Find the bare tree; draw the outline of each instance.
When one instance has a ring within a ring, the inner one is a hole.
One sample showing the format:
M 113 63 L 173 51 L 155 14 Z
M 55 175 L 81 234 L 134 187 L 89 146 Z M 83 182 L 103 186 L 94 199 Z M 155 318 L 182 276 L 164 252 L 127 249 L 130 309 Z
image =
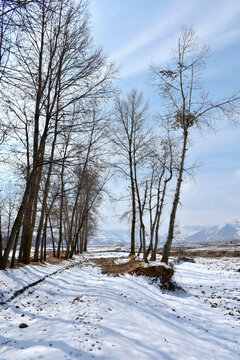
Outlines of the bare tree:
M 168 117 L 170 117 L 172 122 L 172 127 L 181 132 L 182 142 L 181 158 L 178 170 L 175 192 L 170 216 L 167 240 L 164 246 L 162 261 L 168 263 L 169 256 L 174 234 L 174 228 L 177 210 L 179 204 L 181 188 L 185 166 L 186 155 L 189 146 L 188 141 L 192 129 L 212 125 L 213 120 L 219 112 L 223 115 L 231 117 L 236 108 L 239 103 L 240 96 L 239 92 L 220 101 L 210 101 L 206 92 L 205 92 L 201 83 L 201 73 L 205 66 L 205 62 L 208 52 L 208 46 L 200 47 L 197 37 L 192 29 L 186 27 L 182 32 L 179 38 L 177 47 L 173 52 L 172 63 L 169 68 L 165 69 L 152 65 L 151 68 L 153 82 L 161 96 L 167 101 L 168 111 Z
M 1 203 L 0 205 L 0 261 L 1 263 L 2 257 L 3 244 L 2 233 L 2 212 Z
M 145 120 L 146 120 L 148 105 L 144 102 L 142 93 L 138 93 L 137 89 L 133 89 L 123 98 L 117 98 L 115 102 L 113 125 L 111 130 L 112 136 L 112 140 L 118 155 L 117 160 L 114 166 L 130 183 L 131 201 L 131 254 L 135 254 L 135 234 L 136 228 L 137 204 L 140 199 L 140 193 L 138 200 L 136 186 L 139 186 L 136 178 L 137 174 L 137 167 L 146 155 L 146 151 L 149 132 L 146 128 Z
M 51 130 L 56 122 L 67 121 L 71 118 L 72 106 L 77 103 L 82 112 L 86 111 L 89 99 L 98 98 L 107 98 L 112 91 L 110 84 L 115 74 L 114 68 L 103 54 L 101 49 L 95 49 L 89 34 L 87 4 L 85 0 L 81 0 L 77 6 L 73 0 L 52 1 L 48 0 L 39 0 L 30 4 L 22 17 L 22 31 L 16 40 L 16 63 L 15 72 L 11 75 L 14 79 L 12 86 L 13 100 L 6 97 L 6 104 L 11 110 L 11 117 L 17 116 L 23 119 L 23 123 L 30 123 L 32 137 L 28 139 L 31 158 L 30 169 L 20 207 L 17 215 L 2 259 L 1 268 L 5 268 L 8 257 L 18 230 L 22 225 L 23 262 L 28 263 L 30 259 L 30 252 L 33 230 L 35 225 L 38 197 L 42 175 L 42 171 L 45 159 L 46 147 Z M 21 99 L 22 107 L 14 100 L 18 94 Z M 24 100 L 28 103 L 28 111 L 26 114 Z M 79 110 L 79 122 L 81 119 Z M 26 122 L 26 117 L 30 121 Z
M 2 95 L 3 88 L 9 81 L 9 75 L 11 71 L 11 58 L 14 58 L 14 42 L 19 31 L 20 27 L 20 21 L 21 13 L 25 12 L 28 5 L 31 1 L 21 1 L 5 0 L 1 0 L 0 3 L 0 94 Z M 4 143 L 6 139 L 10 129 L 7 121 L 4 121 L 2 112 L 1 110 L 0 121 L 0 146 Z M 0 103 L 0 107 L 2 107 L 2 103 Z
M 1 201 L 2 205 L 1 204 L 2 213 L 3 217 L 2 222 L 4 224 L 5 234 L 6 238 L 8 238 L 10 234 L 10 229 L 11 229 L 14 218 L 16 216 L 17 206 L 19 198 L 18 189 L 17 190 L 15 186 L 10 180 L 6 185 L 2 187 L 2 197 Z
M 159 238 L 159 229 L 160 225 L 169 183 L 170 183 L 175 172 L 176 166 L 178 164 L 177 147 L 177 139 L 172 133 L 167 122 L 163 128 L 161 128 L 161 132 L 163 133 L 162 138 L 158 139 L 158 145 L 153 143 L 154 147 L 151 157 L 152 159 L 150 163 L 150 174 L 149 189 L 148 204 L 150 228 L 150 241 L 147 253 L 147 257 L 151 251 L 151 260 L 155 262 Z

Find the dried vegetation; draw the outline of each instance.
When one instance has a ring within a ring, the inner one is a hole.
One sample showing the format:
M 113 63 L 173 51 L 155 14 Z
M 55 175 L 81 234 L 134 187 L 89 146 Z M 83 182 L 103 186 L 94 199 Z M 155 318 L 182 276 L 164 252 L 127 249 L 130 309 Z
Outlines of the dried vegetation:
M 172 267 L 167 267 L 163 265 L 151 265 L 139 260 L 135 259 L 134 256 L 129 256 L 128 258 L 124 257 L 118 258 L 119 257 L 111 258 L 100 258 L 90 260 L 99 265 L 100 265 L 102 274 L 106 274 L 110 276 L 116 276 L 128 274 L 132 275 L 141 276 L 146 276 L 150 278 L 152 282 L 158 282 L 161 289 L 165 289 L 174 290 L 175 288 L 174 284 L 171 281 L 174 271 Z M 129 259 L 129 261 L 121 263 L 115 263 L 115 261 L 120 259 Z

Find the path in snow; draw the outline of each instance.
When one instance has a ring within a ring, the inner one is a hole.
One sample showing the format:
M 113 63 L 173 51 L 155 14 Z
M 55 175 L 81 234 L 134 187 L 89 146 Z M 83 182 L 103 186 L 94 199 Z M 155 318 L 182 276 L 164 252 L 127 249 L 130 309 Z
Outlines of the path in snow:
M 131 360 L 136 358 L 140 360 L 183 359 L 237 359 L 240 355 L 239 332 L 239 322 L 236 317 L 226 316 L 224 307 L 213 308 L 202 299 L 197 298 L 204 290 L 206 297 L 210 290 L 218 292 L 224 288 L 230 291 L 238 288 L 240 275 L 229 271 L 219 270 L 215 267 L 209 270 L 207 264 L 178 264 L 175 279 L 188 290 L 184 293 L 163 292 L 155 285 L 150 285 L 147 278 L 130 276 L 112 277 L 102 275 L 99 268 L 86 263 L 85 266 L 76 266 L 46 278 L 43 282 L 28 290 L 10 302 L 8 308 L 2 308 L 0 315 L 0 360 L 58 359 L 108 359 Z M 53 267 L 39 268 L 42 273 L 51 272 Z M 20 330 L 19 324 L 25 322 L 29 327 Z M 23 275 L 23 285 L 27 282 Z M 8 270 L 13 274 L 15 270 Z

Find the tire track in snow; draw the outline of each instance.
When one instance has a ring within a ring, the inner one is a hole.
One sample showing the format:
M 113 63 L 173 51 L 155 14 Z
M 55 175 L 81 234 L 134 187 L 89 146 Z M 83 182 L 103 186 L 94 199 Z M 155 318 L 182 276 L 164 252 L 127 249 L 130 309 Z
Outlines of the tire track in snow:
M 0 302 L 0 305 L 4 306 L 5 305 L 16 298 L 18 296 L 22 294 L 27 290 L 33 287 L 54 275 L 58 273 L 62 273 L 64 271 L 79 265 L 82 264 L 82 261 L 80 261 L 76 263 L 70 264 L 51 273 L 46 275 L 39 279 L 25 286 L 18 290 L 14 291 L 14 292 L 7 300 Z

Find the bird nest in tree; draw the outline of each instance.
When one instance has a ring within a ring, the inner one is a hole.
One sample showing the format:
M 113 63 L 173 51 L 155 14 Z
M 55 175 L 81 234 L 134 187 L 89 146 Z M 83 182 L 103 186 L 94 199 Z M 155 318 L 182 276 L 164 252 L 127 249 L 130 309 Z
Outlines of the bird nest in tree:
M 178 128 L 183 127 L 187 125 L 187 127 L 189 127 L 193 126 L 196 120 L 196 116 L 193 114 L 189 112 L 184 112 L 180 110 L 178 110 L 175 116 L 175 118 L 174 127 Z

